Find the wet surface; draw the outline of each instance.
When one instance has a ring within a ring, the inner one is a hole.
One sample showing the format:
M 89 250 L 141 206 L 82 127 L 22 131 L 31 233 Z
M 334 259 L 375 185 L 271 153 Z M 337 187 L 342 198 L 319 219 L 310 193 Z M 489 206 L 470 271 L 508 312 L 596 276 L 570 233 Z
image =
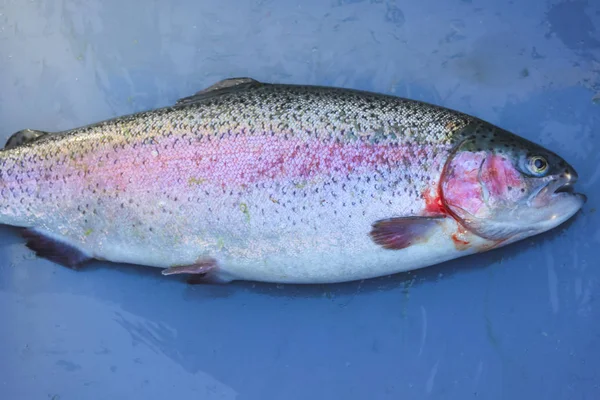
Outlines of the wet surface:
M 591 1 L 381 1 L 269 2 L 66 1 L 4 1 L 0 3 L 0 113 L 2 142 L 19 129 L 61 130 L 124 114 L 170 104 L 226 77 L 247 76 L 263 81 L 335 85 L 394 94 L 443 105 L 481 117 L 558 152 L 576 168 L 580 177 L 577 189 L 589 195 L 587 205 L 574 219 L 549 233 L 495 251 L 396 276 L 339 285 L 306 287 L 243 283 L 221 286 L 191 286 L 148 268 L 97 263 L 78 273 L 34 257 L 13 227 L 0 228 L 0 398 L 13 399 L 198 398 L 207 399 L 436 398 L 447 399 L 486 398 L 596 399 L 600 390 L 600 313 L 597 302 L 600 291 L 598 201 L 600 182 L 600 5 Z

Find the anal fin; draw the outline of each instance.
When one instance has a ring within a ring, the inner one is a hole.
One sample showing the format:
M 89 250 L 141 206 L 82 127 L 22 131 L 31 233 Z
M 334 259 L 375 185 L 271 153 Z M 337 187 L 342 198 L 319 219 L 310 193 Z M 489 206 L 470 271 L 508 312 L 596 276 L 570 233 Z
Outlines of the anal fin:
M 406 248 L 414 244 L 426 242 L 431 232 L 445 217 L 403 217 L 376 221 L 372 226 L 370 234 L 373 241 L 379 245 L 387 249 L 398 250 Z
M 84 264 L 93 259 L 74 246 L 68 244 L 44 234 L 40 233 L 33 229 L 24 229 L 21 234 L 27 240 L 26 245 L 29 249 L 33 250 L 38 257 L 47 259 L 60 265 L 76 270 L 81 268 Z

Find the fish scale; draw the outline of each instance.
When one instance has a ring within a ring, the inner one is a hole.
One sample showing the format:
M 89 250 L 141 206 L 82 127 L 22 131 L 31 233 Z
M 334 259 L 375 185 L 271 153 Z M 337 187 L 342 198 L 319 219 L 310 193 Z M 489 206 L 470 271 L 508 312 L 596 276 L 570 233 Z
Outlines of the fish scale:
M 280 282 L 332 282 L 366 278 L 408 269 L 457 256 L 446 237 L 459 226 L 450 218 L 439 224 L 440 249 L 423 258 L 424 247 L 391 251 L 370 238 L 374 223 L 391 218 L 435 216 L 444 211 L 439 199 L 439 184 L 444 165 L 457 143 L 466 137 L 466 127 L 484 123 L 472 117 L 440 107 L 396 97 L 344 89 L 309 86 L 264 84 L 247 79 L 228 81 L 164 108 L 130 115 L 59 133 L 46 134 L 0 152 L 0 222 L 25 227 L 83 257 L 169 268 L 199 265 L 200 271 L 212 270 L 220 280 L 244 279 Z

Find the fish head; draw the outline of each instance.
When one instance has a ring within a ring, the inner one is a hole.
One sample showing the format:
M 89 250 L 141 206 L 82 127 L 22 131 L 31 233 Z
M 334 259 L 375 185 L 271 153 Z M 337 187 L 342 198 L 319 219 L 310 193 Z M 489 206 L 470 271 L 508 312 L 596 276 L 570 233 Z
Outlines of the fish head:
M 446 210 L 467 229 L 481 237 L 506 244 L 547 231 L 561 224 L 573 216 L 586 203 L 586 195 L 573 192 L 573 186 L 579 177 L 574 168 L 562 158 L 548 149 L 494 126 L 483 124 L 473 129 L 460 143 L 446 162 L 440 183 L 442 197 Z

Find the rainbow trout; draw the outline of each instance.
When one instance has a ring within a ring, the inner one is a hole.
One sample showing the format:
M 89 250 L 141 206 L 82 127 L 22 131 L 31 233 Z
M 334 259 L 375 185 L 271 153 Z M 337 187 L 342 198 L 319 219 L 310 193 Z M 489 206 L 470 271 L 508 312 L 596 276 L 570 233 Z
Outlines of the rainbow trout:
M 75 269 L 94 259 L 163 268 L 162 274 L 193 274 L 208 282 L 243 280 L 289 283 L 329 283 L 365 279 L 411 270 L 499 247 L 554 228 L 573 216 L 587 200 L 584 195 L 572 192 L 578 173 L 555 153 L 480 119 L 438 106 L 387 95 L 337 88 L 262 83 L 248 78 L 227 79 L 165 108 L 130 115 L 55 134 L 27 129 L 13 134 L 0 154 L 0 223 L 21 227 L 28 246 L 39 256 Z

